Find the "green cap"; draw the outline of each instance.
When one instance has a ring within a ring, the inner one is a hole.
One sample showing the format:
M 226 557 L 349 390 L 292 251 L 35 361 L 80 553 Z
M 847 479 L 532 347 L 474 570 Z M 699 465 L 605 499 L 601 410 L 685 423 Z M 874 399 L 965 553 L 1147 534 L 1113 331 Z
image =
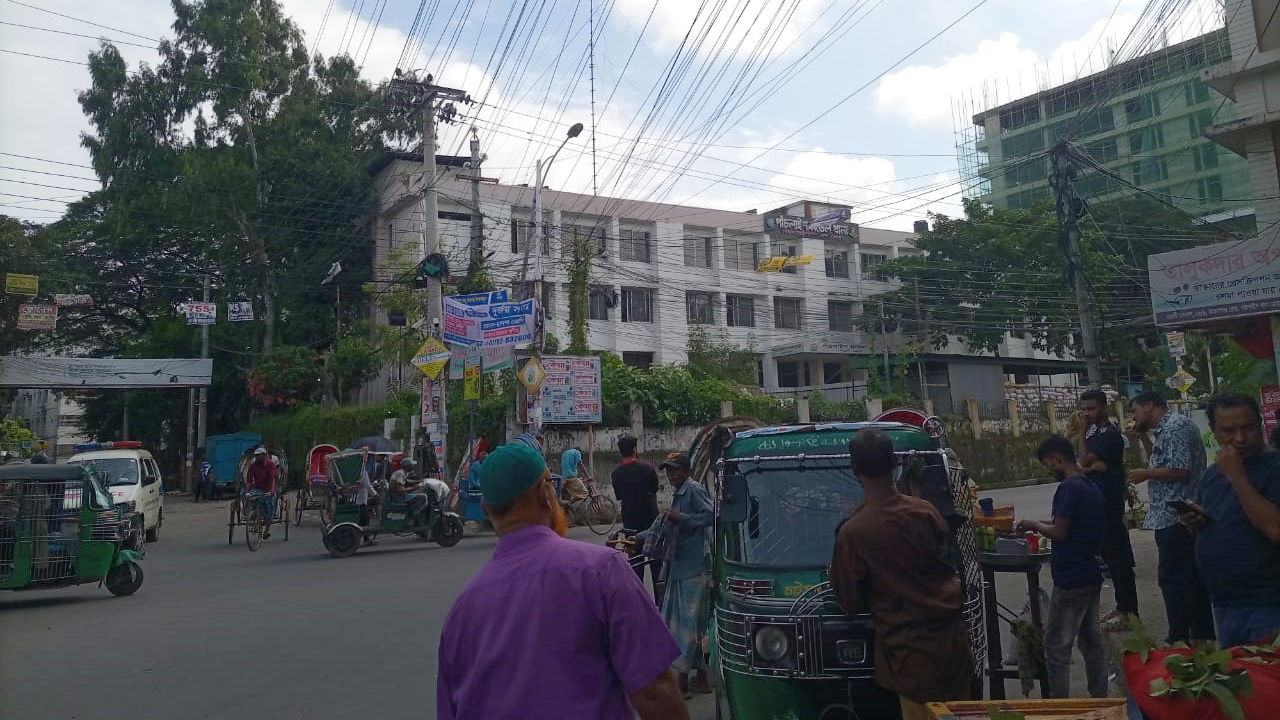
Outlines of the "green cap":
M 490 453 L 481 466 L 479 480 L 484 502 L 488 507 L 499 507 L 513 502 L 535 485 L 542 477 L 546 469 L 546 461 L 540 453 L 528 446 L 521 443 L 509 443 Z

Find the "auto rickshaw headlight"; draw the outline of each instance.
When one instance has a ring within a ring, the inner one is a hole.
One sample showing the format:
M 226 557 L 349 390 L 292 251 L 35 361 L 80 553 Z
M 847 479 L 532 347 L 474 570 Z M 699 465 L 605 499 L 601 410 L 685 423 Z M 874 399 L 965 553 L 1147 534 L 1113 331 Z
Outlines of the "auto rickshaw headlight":
M 772 626 L 763 626 L 757 629 L 754 636 L 754 647 L 757 657 L 767 662 L 776 662 L 786 657 L 789 647 L 788 636 L 779 628 Z

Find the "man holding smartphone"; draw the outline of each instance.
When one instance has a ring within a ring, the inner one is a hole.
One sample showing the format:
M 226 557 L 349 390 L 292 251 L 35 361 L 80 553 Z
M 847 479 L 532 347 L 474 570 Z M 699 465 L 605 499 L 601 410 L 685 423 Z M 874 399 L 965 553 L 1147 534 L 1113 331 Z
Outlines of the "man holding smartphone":
M 1206 454 L 1199 430 L 1187 416 L 1169 412 L 1166 401 L 1156 392 L 1144 392 L 1133 399 L 1132 406 L 1138 438 L 1150 456 L 1149 468 L 1130 470 L 1129 478 L 1132 483 L 1148 483 L 1149 503 L 1143 529 L 1154 531 L 1158 555 L 1157 577 L 1166 609 L 1169 630 L 1166 641 L 1170 643 L 1216 639 L 1210 597 L 1195 561 L 1195 538 L 1179 521 L 1178 514 L 1168 503 L 1194 499 L 1206 465 Z M 1154 432 L 1154 444 L 1148 436 L 1147 432 Z
M 1209 588 L 1221 647 L 1231 647 L 1271 637 L 1280 627 L 1280 453 L 1267 447 L 1257 402 L 1249 395 L 1223 394 L 1211 398 L 1208 408 L 1209 423 L 1220 446 L 1215 464 L 1208 469 L 1201 482 L 1196 503 L 1185 503 L 1180 514 L 1182 522 L 1197 532 L 1196 559 Z

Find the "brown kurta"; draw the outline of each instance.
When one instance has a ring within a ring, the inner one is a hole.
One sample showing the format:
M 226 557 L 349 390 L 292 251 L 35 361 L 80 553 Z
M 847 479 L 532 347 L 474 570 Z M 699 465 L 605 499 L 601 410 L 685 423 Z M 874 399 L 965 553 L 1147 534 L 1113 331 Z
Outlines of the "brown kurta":
M 875 630 L 875 678 L 878 685 L 916 702 L 945 701 L 966 698 L 974 670 L 962 611 L 963 591 L 955 570 L 943 559 L 949 530 L 939 512 L 925 500 L 896 494 L 886 500 L 863 502 L 838 531 L 832 562 L 831 582 L 846 613 L 871 612 Z

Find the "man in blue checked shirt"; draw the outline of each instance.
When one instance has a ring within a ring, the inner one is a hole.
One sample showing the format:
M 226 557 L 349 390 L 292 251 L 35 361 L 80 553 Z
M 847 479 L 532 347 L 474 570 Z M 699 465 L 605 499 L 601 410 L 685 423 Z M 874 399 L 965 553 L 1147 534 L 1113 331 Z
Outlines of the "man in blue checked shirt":
M 1147 392 L 1136 396 L 1132 403 L 1138 438 L 1150 456 L 1149 468 L 1130 470 L 1129 480 L 1134 483 L 1148 483 L 1149 502 L 1143 528 L 1154 531 L 1158 554 L 1158 581 L 1165 603 L 1169 629 L 1167 643 L 1216 639 L 1209 593 L 1195 562 L 1195 538 L 1179 521 L 1178 513 L 1169 503 L 1194 501 L 1207 464 L 1205 450 L 1199 429 L 1187 416 L 1169 412 L 1166 401 L 1157 393 Z M 1154 432 L 1154 443 L 1147 435 Z

